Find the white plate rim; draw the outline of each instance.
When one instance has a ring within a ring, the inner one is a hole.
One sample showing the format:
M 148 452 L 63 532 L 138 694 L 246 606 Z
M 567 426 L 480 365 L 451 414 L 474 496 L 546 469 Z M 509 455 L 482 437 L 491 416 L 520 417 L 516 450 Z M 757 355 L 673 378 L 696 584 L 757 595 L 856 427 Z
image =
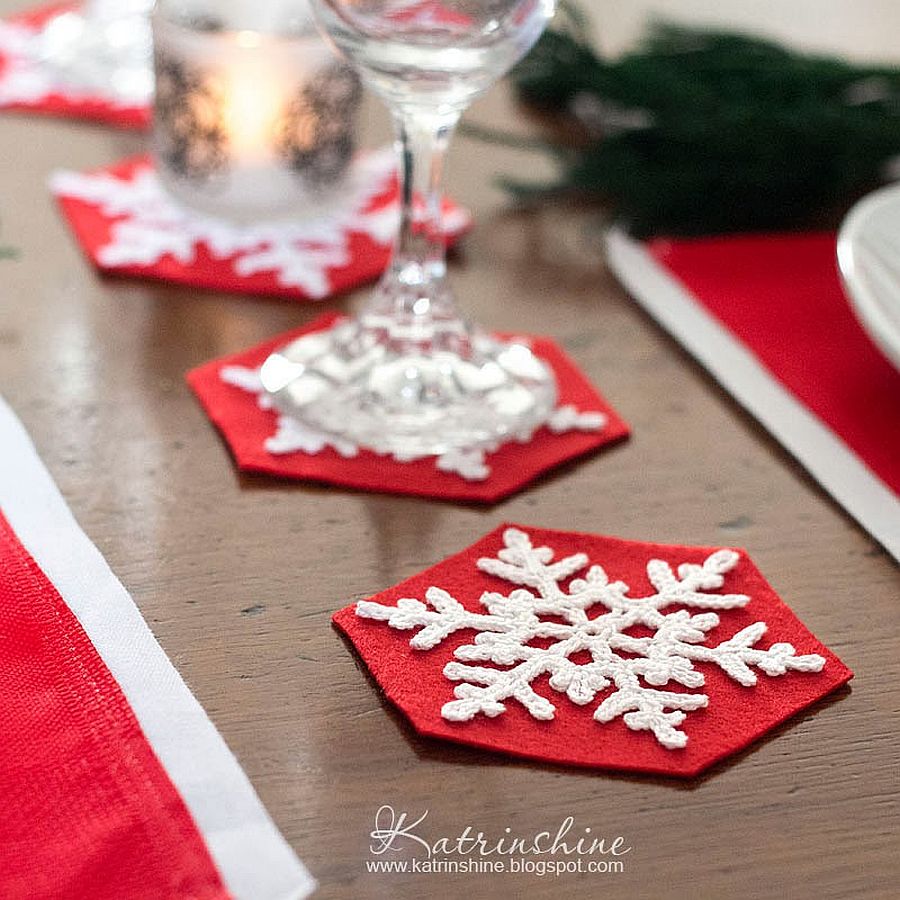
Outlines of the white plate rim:
M 877 293 L 871 290 L 865 281 L 857 276 L 858 266 L 855 252 L 858 239 L 862 235 L 873 213 L 894 204 L 900 207 L 900 184 L 893 184 L 875 191 L 858 202 L 846 216 L 839 230 L 837 244 L 838 267 L 848 300 L 857 317 L 873 341 L 894 365 L 900 370 L 900 332 L 885 313 Z M 898 284 L 898 296 L 900 296 L 900 284 Z

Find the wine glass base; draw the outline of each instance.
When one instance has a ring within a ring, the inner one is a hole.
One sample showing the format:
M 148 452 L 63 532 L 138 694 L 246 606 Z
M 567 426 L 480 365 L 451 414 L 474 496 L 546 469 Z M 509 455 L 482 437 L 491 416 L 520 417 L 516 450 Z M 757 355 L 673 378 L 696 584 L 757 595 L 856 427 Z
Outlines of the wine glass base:
M 386 341 L 384 334 L 357 321 L 343 322 L 328 330 L 305 335 L 270 356 L 261 369 L 262 383 L 278 409 L 309 427 L 362 448 L 406 459 L 470 449 L 489 449 L 510 440 L 526 440 L 546 422 L 556 407 L 557 393 L 554 372 L 521 341 L 504 341 L 482 334 L 465 332 L 457 350 L 443 344 L 418 347 L 411 343 Z

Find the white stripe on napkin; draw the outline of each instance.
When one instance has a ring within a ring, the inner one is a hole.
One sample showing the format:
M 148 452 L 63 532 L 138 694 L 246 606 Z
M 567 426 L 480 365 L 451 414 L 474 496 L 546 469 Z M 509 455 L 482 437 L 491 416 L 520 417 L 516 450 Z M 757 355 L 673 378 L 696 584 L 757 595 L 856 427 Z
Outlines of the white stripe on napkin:
M 710 314 L 642 245 L 617 229 L 611 229 L 606 240 L 608 260 L 611 269 L 629 292 L 646 311 L 699 361 L 724 388 L 774 436 L 849 513 L 900 562 L 900 502 L 890 489 L 846 446 L 836 434 L 781 385 L 744 345 Z
M 101 554 L 79 527 L 15 414 L 0 396 L 0 508 L 20 540 L 70 608 L 122 690 L 156 754 L 188 808 L 229 891 L 239 900 L 300 900 L 312 892 L 316 884 L 269 817 L 241 767 L 152 634 L 127 591 L 112 572 Z

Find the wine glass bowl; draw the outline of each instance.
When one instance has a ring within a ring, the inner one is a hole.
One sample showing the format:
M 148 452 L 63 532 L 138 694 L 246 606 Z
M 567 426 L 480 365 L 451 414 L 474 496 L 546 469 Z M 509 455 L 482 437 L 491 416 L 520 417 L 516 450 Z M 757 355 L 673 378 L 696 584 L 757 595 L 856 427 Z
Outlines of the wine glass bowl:
M 314 0 L 314 7 L 320 26 L 335 47 L 357 67 L 371 87 L 391 104 L 414 104 L 432 109 L 436 104 L 460 111 L 524 56 L 541 34 L 553 9 L 553 2 L 541 0 L 392 0 Z
M 335 47 L 357 69 L 365 82 L 388 103 L 395 122 L 400 169 L 400 223 L 391 261 L 383 277 L 357 317 L 325 331 L 304 336 L 272 355 L 261 369 L 262 382 L 277 407 L 313 429 L 376 452 L 407 458 L 471 449 L 486 450 L 512 439 L 525 440 L 548 419 L 557 402 L 556 382 L 551 369 L 522 341 L 503 340 L 485 333 L 462 318 L 447 278 L 440 184 L 446 147 L 463 109 L 531 49 L 554 9 L 550 0 L 312 0 L 318 24 Z

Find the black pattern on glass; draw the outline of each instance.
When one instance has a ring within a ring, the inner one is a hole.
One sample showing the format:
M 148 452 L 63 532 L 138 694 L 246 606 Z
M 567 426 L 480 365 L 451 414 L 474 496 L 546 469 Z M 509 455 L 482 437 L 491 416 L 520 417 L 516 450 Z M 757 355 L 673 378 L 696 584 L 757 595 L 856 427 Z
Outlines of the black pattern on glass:
M 156 59 L 155 140 L 157 152 L 171 170 L 181 177 L 195 181 L 205 181 L 223 172 L 228 167 L 227 136 L 222 117 L 223 103 L 222 92 L 213 79 L 191 69 L 179 61 L 157 50 Z
M 316 73 L 298 92 L 290 104 L 279 126 L 276 141 L 278 152 L 287 165 L 304 179 L 312 187 L 327 186 L 342 175 L 354 152 L 354 121 L 356 109 L 360 103 L 362 90 L 359 77 L 346 65 L 337 62 Z

